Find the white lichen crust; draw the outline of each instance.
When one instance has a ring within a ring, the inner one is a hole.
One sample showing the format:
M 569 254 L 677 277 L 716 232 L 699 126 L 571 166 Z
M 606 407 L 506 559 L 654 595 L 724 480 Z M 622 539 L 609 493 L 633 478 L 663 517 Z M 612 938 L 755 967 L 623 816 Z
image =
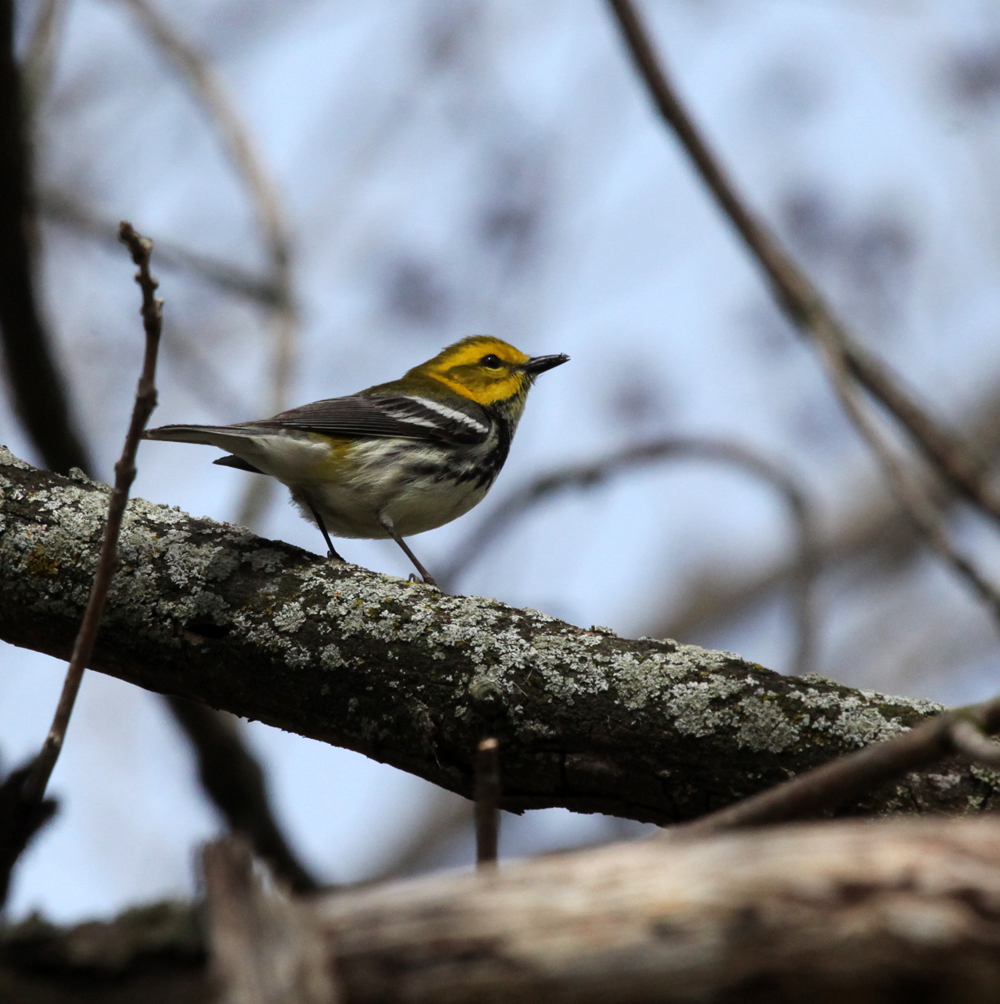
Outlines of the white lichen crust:
M 511 808 L 559 805 L 664 822 L 685 819 L 751 793 L 843 752 L 894 735 L 939 708 L 926 702 L 856 691 L 819 678 L 789 679 L 728 654 L 667 641 L 621 639 L 604 628 L 585 631 L 533 610 L 516 609 L 485 598 L 444 596 L 430 587 L 326 560 L 285 544 L 259 539 L 244 529 L 190 516 L 174 508 L 134 499 L 129 505 L 121 537 L 119 564 L 93 667 L 156 691 L 181 695 L 367 754 L 468 795 L 472 751 L 481 737 L 495 734 L 501 741 L 504 796 Z M 0 449 L 0 638 L 62 657 L 69 651 L 89 589 L 107 503 L 107 486 L 37 471 Z M 971 811 L 991 804 L 998 791 L 994 774 L 948 766 L 874 795 L 855 811 L 893 811 L 932 808 Z

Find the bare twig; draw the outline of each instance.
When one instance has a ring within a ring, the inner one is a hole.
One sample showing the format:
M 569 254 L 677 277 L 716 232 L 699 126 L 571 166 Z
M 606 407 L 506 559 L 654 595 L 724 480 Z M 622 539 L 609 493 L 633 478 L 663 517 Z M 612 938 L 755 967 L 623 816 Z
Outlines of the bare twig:
M 0 0 L 0 143 L 0 314 L 6 369 L 19 417 L 46 464 L 60 472 L 75 467 L 93 475 L 87 449 L 76 433 L 64 381 L 52 353 L 36 297 L 30 265 L 33 257 L 29 237 L 36 232 L 29 152 L 30 113 L 37 105 L 51 69 L 54 41 L 65 15 L 65 0 L 44 0 L 30 43 L 23 72 L 26 101 L 21 98 L 21 78 L 13 58 L 11 25 L 12 3 Z M 232 265 L 161 243 L 156 249 L 159 262 L 194 271 L 220 287 L 273 308 L 279 299 L 274 285 Z M 94 219 L 73 200 L 50 195 L 41 197 L 42 209 L 82 233 L 118 245 L 118 226 Z M 6 876 L 30 835 L 27 820 L 41 818 L 31 804 L 23 804 L 20 817 L 0 808 L 0 843 L 12 853 L 0 850 L 0 876 Z M 270 819 L 270 827 L 261 822 L 263 830 L 282 837 L 268 805 L 260 806 L 254 790 L 228 787 L 224 814 L 245 796 L 251 816 Z M 241 762 L 255 762 L 235 736 L 233 755 Z M 23 797 L 23 772 L 10 776 L 8 788 Z M 201 763 L 211 758 L 212 749 L 196 746 Z M 279 845 L 265 843 L 259 851 L 266 856 Z M 296 886 L 304 880 L 292 870 L 287 877 Z M 45 801 L 47 819 L 55 805 Z
M 138 235 L 128 223 L 122 222 L 120 234 L 139 270 L 135 278 L 142 290 L 142 313 L 146 344 L 142 371 L 138 383 L 132 416 L 121 458 L 115 466 L 115 485 L 110 496 L 101 549 L 87 604 L 74 644 L 61 695 L 47 736 L 38 755 L 23 772 L 15 772 L 4 784 L 0 804 L 0 887 L 5 896 L 11 870 L 31 836 L 53 811 L 53 804 L 44 799 L 45 790 L 60 753 L 85 668 L 90 662 L 117 562 L 117 542 L 131 486 L 136 473 L 135 458 L 140 436 L 156 404 L 155 371 L 161 328 L 162 301 L 155 299 L 156 280 L 150 275 L 149 264 L 152 242 Z
M 887 367 L 861 347 L 766 225 L 751 212 L 682 104 L 631 0 L 608 0 L 634 61 L 660 114 L 688 153 L 700 176 L 767 275 L 779 305 L 796 328 L 819 347 L 840 358 L 850 373 L 895 417 L 937 471 L 986 514 L 1000 523 L 1000 496 L 990 481 L 987 466 L 956 433 L 931 419 Z
M 107 521 L 93 585 L 66 676 L 62 693 L 46 740 L 25 781 L 24 796 L 29 802 L 41 800 L 62 746 L 83 673 L 91 658 L 117 560 L 117 542 L 131 486 L 136 474 L 135 458 L 141 434 L 157 402 L 155 372 L 162 321 L 162 301 L 154 297 L 157 284 L 149 269 L 152 241 L 137 234 L 129 223 L 122 222 L 120 234 L 138 268 L 136 279 L 142 291 L 142 314 L 146 345 L 142 370 L 138 383 L 133 411 L 122 454 L 115 466 L 115 484 L 109 499 Z
M 269 411 L 276 414 L 287 407 L 295 359 L 297 319 L 291 276 L 291 239 L 275 184 L 269 176 L 231 97 L 219 77 L 196 49 L 187 43 L 154 6 L 146 0 L 122 0 L 134 13 L 152 40 L 182 73 L 216 129 L 235 169 L 247 190 L 264 242 L 269 262 L 269 282 L 275 292 L 273 353 L 268 370 L 271 380 Z M 250 478 L 238 518 L 240 524 L 254 526 L 262 516 L 274 490 L 273 478 Z
M 35 253 L 28 236 L 33 232 L 33 206 L 27 129 L 21 78 L 14 51 L 14 0 L 0 0 L 0 278 L 0 324 L 6 373 L 16 413 L 50 469 L 66 473 L 72 467 L 90 470 L 90 460 L 75 427 L 65 386 L 58 371 L 33 286 L 32 265 Z
M 722 441 L 691 437 L 670 437 L 651 441 L 609 454 L 590 463 L 571 466 L 537 478 L 509 496 L 457 546 L 439 579 L 447 591 L 452 591 L 456 580 L 474 561 L 516 521 L 544 500 L 563 491 L 589 488 L 636 468 L 668 460 L 695 459 L 727 464 L 749 473 L 770 485 L 780 494 L 787 505 L 796 525 L 797 544 L 792 585 L 797 632 L 796 648 L 791 670 L 796 676 L 808 671 L 813 660 L 815 631 L 813 603 L 813 585 L 818 569 L 817 552 L 811 507 L 805 492 L 789 474 L 777 465 L 744 447 Z
M 478 868 L 495 867 L 498 857 L 499 819 L 499 802 L 501 794 L 501 782 L 499 758 L 499 744 L 497 738 L 488 738 L 481 741 L 478 745 L 475 763 L 475 780 L 474 785 L 476 836 L 476 858 Z
M 700 836 L 726 829 L 762 825 L 814 817 L 830 812 L 902 775 L 929 765 L 953 753 L 962 753 L 976 760 L 996 765 L 998 746 L 986 740 L 984 734 L 1000 731 L 1000 697 L 979 705 L 948 711 L 888 741 L 871 745 L 804 773 L 788 781 L 696 820 L 664 831 L 667 836 L 679 834 Z M 963 727 L 956 729 L 964 721 L 970 728 Z M 977 733 L 977 739 L 970 739 L 972 732 Z M 984 743 L 991 748 L 984 752 Z

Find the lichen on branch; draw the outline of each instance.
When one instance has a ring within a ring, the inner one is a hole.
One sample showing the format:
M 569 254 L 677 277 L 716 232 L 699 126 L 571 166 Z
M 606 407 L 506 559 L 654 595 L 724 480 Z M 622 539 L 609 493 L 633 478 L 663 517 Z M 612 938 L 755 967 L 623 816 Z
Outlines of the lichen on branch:
M 941 709 L 929 703 L 856 691 L 817 677 L 786 678 L 732 655 L 665 640 L 625 640 L 603 629 L 584 630 L 535 611 L 476 597 L 445 596 L 426 586 L 326 560 L 285 543 L 263 540 L 242 529 L 137 499 L 130 502 L 119 542 L 121 561 L 91 667 L 148 689 L 185 697 L 357 751 L 470 796 L 476 744 L 487 734 L 500 739 L 504 806 L 514 810 L 557 805 L 664 823 L 689 819 L 770 786 L 834 756 L 894 735 Z M 79 475 L 69 478 L 36 470 L 3 450 L 0 454 L 0 639 L 65 658 L 78 626 L 99 545 L 108 489 Z M 997 803 L 1000 781 L 993 772 L 948 761 L 933 771 L 915 773 L 847 808 L 851 812 L 936 810 L 971 811 Z

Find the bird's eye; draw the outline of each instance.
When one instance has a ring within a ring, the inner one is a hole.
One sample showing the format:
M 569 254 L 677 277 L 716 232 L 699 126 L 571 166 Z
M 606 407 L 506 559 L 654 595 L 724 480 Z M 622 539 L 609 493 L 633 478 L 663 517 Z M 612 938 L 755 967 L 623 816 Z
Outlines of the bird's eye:
M 480 364 L 489 368 L 497 368 L 501 367 L 502 363 L 498 356 L 494 354 L 487 354 L 479 360 Z

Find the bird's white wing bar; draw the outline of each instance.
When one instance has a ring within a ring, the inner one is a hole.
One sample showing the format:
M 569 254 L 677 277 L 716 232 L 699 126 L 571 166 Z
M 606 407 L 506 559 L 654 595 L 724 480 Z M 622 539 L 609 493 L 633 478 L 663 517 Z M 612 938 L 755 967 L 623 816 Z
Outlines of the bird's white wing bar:
M 412 402 L 437 413 L 449 421 L 462 423 L 471 430 L 482 435 L 488 434 L 490 427 L 486 422 L 478 420 L 463 412 L 436 401 L 425 398 L 412 398 Z
M 475 417 L 465 411 L 441 404 L 428 398 L 411 397 L 403 394 L 380 394 L 376 395 L 357 395 L 314 402 L 282 413 L 270 419 L 242 424 L 245 429 L 280 428 L 317 432 L 330 435 L 402 438 L 433 442 L 482 443 L 489 437 L 491 425 L 485 411 L 474 402 L 469 402 L 469 410 L 481 413 L 481 417 Z

